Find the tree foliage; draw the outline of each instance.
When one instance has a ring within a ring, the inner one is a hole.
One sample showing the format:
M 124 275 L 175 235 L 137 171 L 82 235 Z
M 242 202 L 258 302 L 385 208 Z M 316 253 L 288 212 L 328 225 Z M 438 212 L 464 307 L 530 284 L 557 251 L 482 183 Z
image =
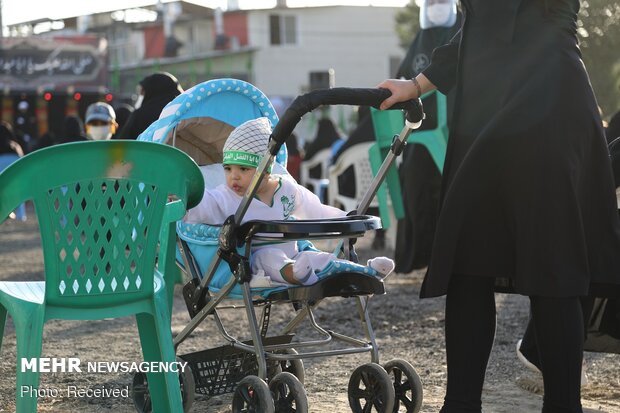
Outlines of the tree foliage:
M 588 70 L 593 87 L 605 118 L 608 118 L 620 109 L 620 3 L 607 0 L 588 0 L 581 2 L 578 25 L 578 34 L 584 62 Z
M 419 7 L 416 5 L 414 0 L 412 0 L 407 5 L 397 12 L 395 17 L 396 23 L 396 30 L 399 40 L 399 44 L 403 49 L 407 49 L 414 38 L 416 33 L 420 30 L 419 17 Z
M 588 70 L 593 87 L 605 118 L 608 118 L 620 109 L 620 2 L 605 0 L 582 0 L 577 31 L 584 62 Z M 402 48 L 407 49 L 419 29 L 419 8 L 413 0 L 396 14 L 396 29 Z

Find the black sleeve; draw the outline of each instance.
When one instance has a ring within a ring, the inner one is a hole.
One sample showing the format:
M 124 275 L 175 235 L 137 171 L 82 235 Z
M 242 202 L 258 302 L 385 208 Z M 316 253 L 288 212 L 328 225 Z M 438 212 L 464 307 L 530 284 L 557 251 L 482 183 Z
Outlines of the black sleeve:
M 430 65 L 422 72 L 437 88 L 442 93 L 447 94 L 452 88 L 456 81 L 456 77 L 459 49 L 461 38 L 461 30 L 459 30 L 448 44 L 438 47 L 433 51 Z

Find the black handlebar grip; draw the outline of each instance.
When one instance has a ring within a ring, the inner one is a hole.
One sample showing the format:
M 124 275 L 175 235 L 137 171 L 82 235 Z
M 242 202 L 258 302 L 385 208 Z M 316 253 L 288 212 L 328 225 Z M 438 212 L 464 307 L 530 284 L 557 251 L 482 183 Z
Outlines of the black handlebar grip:
M 388 89 L 370 88 L 332 88 L 330 89 L 317 90 L 297 97 L 285 112 L 274 129 L 271 137 L 277 144 L 270 147 L 272 155 L 277 154 L 279 148 L 291 134 L 303 115 L 322 105 L 338 105 L 343 104 L 347 105 L 368 106 L 379 108 L 380 104 L 392 94 Z M 406 111 L 406 117 L 409 122 L 414 123 L 420 122 L 423 119 L 424 115 L 420 99 L 416 99 L 395 104 L 389 109 L 401 109 Z

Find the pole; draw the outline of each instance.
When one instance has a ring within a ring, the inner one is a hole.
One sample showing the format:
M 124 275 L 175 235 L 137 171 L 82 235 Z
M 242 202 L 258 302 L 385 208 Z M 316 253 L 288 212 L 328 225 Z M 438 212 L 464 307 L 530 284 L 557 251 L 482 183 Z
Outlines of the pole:
M 3 37 L 3 27 L 4 29 L 2 18 L 2 13 L 3 7 L 2 0 L 0 0 L 0 39 L 4 38 Z

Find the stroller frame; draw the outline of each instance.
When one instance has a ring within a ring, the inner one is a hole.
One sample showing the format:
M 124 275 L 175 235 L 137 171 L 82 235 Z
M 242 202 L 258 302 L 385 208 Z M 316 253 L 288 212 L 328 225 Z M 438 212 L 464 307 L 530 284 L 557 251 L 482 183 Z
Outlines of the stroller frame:
M 207 288 L 200 290 L 200 285 L 185 296 L 191 314 L 192 308 L 198 309 L 196 302 L 203 301 L 205 305 L 194 314 L 190 322 L 173 340 L 176 349 L 208 315 L 214 315 L 219 332 L 234 348 L 255 354 L 258 362 L 258 376 L 267 379 L 267 359 L 282 361 L 293 359 L 371 352 L 373 362 L 380 363 L 374 332 L 369 318 L 368 307 L 369 297 L 356 295 L 358 310 L 368 342 L 324 329 L 317 323 L 312 311 L 326 295 L 319 293 L 313 286 L 297 287 L 280 292 L 272 293 L 268 299 L 253 300 L 249 285 L 250 272 L 248 263 L 252 240 L 263 240 L 274 239 L 263 236 L 251 236 L 255 232 L 265 233 L 270 230 L 274 232 L 286 225 L 294 225 L 299 232 L 299 224 L 317 229 L 322 227 L 330 232 L 322 235 L 298 232 L 299 239 L 319 239 L 361 236 L 366 229 L 375 229 L 380 227 L 378 218 L 358 215 L 343 221 L 350 231 L 334 233 L 334 220 L 324 221 L 298 221 L 293 224 L 286 222 L 270 222 L 272 229 L 264 223 L 255 221 L 240 227 L 248 232 L 245 238 L 245 252 L 243 256 L 228 252 L 222 252 L 214 263 L 218 265 L 221 259 L 227 261 L 233 270 L 233 276 L 218 294 L 211 296 Z M 263 345 L 262 341 L 268 328 L 268 310 L 263 310 L 260 325 L 253 309 L 257 305 L 261 305 L 268 309 L 273 301 L 288 301 L 298 304 L 299 312 L 282 330 L 281 335 L 287 335 L 294 331 L 297 326 L 307 318 L 312 328 L 325 339 L 287 344 Z M 217 312 L 218 306 L 228 295 L 237 283 L 241 283 L 244 304 L 249 322 L 253 345 L 249 345 L 240 341 L 227 332 Z M 351 348 L 292 354 L 278 354 L 274 352 L 283 349 L 310 347 L 330 343 L 334 338 L 355 346 Z M 185 241 L 179 240 L 186 267 L 195 269 Z M 372 293 L 384 294 L 383 281 L 373 280 Z M 214 272 L 207 272 L 207 276 L 201 280 L 208 285 Z M 206 300 L 200 299 L 192 301 L 201 291 L 205 291 Z M 189 285 L 194 285 L 199 278 L 192 278 Z
M 251 279 L 250 260 L 251 244 L 253 240 L 287 240 L 342 239 L 336 250 L 354 262 L 358 262 L 354 247 L 355 240 L 369 230 L 382 228 L 378 217 L 364 215 L 379 188 L 388 169 L 403 150 L 410 133 L 420 126 L 423 116 L 420 100 L 410 101 L 393 108 L 406 110 L 405 128 L 394 139 L 389 152 L 357 209 L 345 217 L 325 220 L 267 221 L 250 221 L 240 225 L 252 199 L 279 151 L 303 115 L 320 106 L 337 104 L 377 106 L 391 94 L 388 90 L 335 88 L 312 92 L 298 97 L 287 110 L 273 131 L 268 147 L 268 154 L 263 157 L 235 214 L 227 219 L 221 227 L 216 258 L 212 260 L 203 278 L 185 240 L 177 239 L 183 262 L 182 270 L 192 278 L 183 288 L 183 294 L 191 320 L 174 339 L 174 347 L 178 355 L 178 348 L 208 315 L 212 315 L 221 336 L 228 342 L 227 346 L 179 356 L 195 370 L 208 364 L 207 371 L 193 372 L 196 381 L 207 374 L 208 388 L 197 386 L 198 393 L 214 395 L 230 392 L 237 384 L 222 384 L 217 381 L 228 380 L 222 373 L 240 377 L 252 374 L 263 380 L 268 380 L 274 364 L 299 361 L 306 358 L 323 357 L 370 352 L 372 364 L 379 365 L 379 352 L 368 309 L 371 295 L 385 293 L 383 279 L 347 273 L 325 278 L 313 285 L 284 288 L 259 299 L 253 298 L 249 283 Z M 324 298 L 333 296 L 354 297 L 365 340 L 323 328 L 316 320 L 314 312 Z M 238 283 L 240 286 L 251 338 L 251 342 L 242 342 L 227 331 L 217 310 L 238 307 L 221 305 Z M 267 337 L 271 304 L 291 302 L 298 313 L 282 328 L 279 336 Z M 222 260 L 226 261 L 233 275 L 217 293 L 211 294 L 209 286 Z M 293 332 L 305 319 L 319 338 L 292 342 Z M 411 366 L 413 383 L 416 398 L 412 412 L 418 411 L 421 405 L 421 382 Z M 348 347 L 317 351 L 307 351 L 297 353 L 296 349 L 307 349 L 328 344 L 334 341 L 345 343 Z M 385 411 L 392 411 L 395 396 L 393 388 L 383 399 Z M 229 366 L 222 361 L 204 360 L 206 354 L 224 359 L 235 353 Z M 260 322 L 254 307 L 262 307 Z M 175 127 L 172 132 L 174 143 L 177 131 Z M 244 357 L 249 354 L 251 361 L 247 361 Z M 242 372 L 248 365 L 254 365 Z

